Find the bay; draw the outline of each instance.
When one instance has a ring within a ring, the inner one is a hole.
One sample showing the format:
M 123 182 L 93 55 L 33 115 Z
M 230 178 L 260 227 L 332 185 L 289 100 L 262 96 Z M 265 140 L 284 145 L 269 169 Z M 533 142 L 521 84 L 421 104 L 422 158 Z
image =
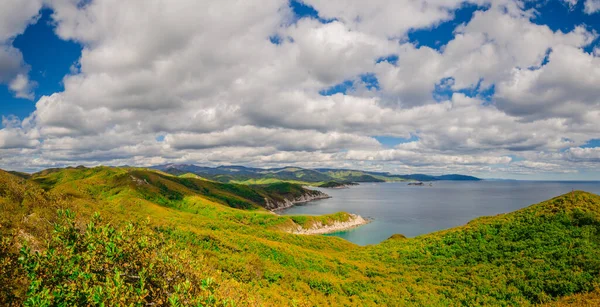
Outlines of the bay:
M 410 186 L 405 183 L 365 183 L 345 189 L 318 189 L 332 196 L 332 198 L 306 203 L 278 212 L 285 215 L 321 215 L 342 211 L 358 214 L 373 221 L 371 223 L 349 231 L 335 233 L 330 235 L 340 237 L 359 245 L 376 244 L 397 233 L 412 237 L 462 225 L 480 216 L 487 216 L 514 211 L 574 190 L 580 190 L 600 194 L 600 182 L 560 182 L 538 181 L 443 181 L 433 182 L 431 186 Z

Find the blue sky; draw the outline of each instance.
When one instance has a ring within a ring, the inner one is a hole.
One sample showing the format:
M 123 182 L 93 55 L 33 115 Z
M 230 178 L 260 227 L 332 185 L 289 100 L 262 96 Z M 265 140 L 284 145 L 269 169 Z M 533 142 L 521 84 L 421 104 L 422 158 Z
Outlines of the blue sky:
M 52 10 L 47 7 L 39 11 L 40 16 L 37 22 L 28 26 L 25 31 L 13 40 L 12 45 L 20 50 L 26 63 L 31 67 L 30 78 L 36 83 L 35 94 L 36 100 L 43 95 L 49 95 L 63 90 L 62 78 L 69 73 L 72 66 L 76 64 L 81 55 L 82 45 L 72 41 L 66 41 L 59 38 L 54 32 L 55 25 L 51 17 Z M 562 1 L 533 1 L 525 4 L 527 8 L 535 8 L 538 12 L 536 18 L 531 19 L 535 23 L 548 26 L 555 31 L 559 30 L 565 32 L 572 31 L 575 27 L 583 24 L 591 30 L 600 31 L 600 18 L 596 15 L 590 15 L 583 12 L 584 1 L 579 1 L 576 7 L 571 8 Z M 468 22 L 476 11 L 487 8 L 467 3 L 454 12 L 454 18 L 429 28 L 412 30 L 408 32 L 408 41 L 413 43 L 417 46 L 427 46 L 438 50 L 454 38 L 454 32 L 457 26 Z M 35 101 L 14 97 L 9 90 L 7 85 L 0 85 L 0 98 L 3 103 L 0 106 L 0 115 L 5 116 L 14 115 L 23 118 L 35 111 Z M 369 78 L 370 74 L 364 74 L 355 80 L 347 80 L 321 91 L 323 95 L 342 93 L 352 89 L 356 81 L 366 82 L 369 87 L 376 86 L 376 79 Z M 290 1 L 290 5 L 297 19 L 308 18 L 319 19 L 323 24 L 330 21 L 319 17 L 318 12 L 311 6 L 298 1 Z M 377 61 L 395 61 L 398 57 L 393 55 L 389 57 L 382 57 Z M 586 51 L 590 52 L 600 41 L 599 37 L 595 42 L 586 47 Z M 277 40 L 277 36 L 272 37 Z
M 80 5 L 49 1 L 42 7 L 37 0 L 26 0 L 32 6 L 2 8 L 13 13 L 15 27 L 0 28 L 1 43 L 20 55 L 22 63 L 12 62 L 13 71 L 0 72 L 0 116 L 5 119 L 0 134 L 0 160 L 16 170 L 75 164 L 150 164 L 169 161 L 212 164 L 235 163 L 263 166 L 295 163 L 300 166 L 351 166 L 400 172 L 464 172 L 494 177 L 540 179 L 600 179 L 600 130 L 593 126 L 600 108 L 598 89 L 594 87 L 600 55 L 600 5 L 595 0 L 565 1 L 499 1 L 478 5 L 459 0 L 440 7 L 389 1 L 339 3 L 271 0 L 262 6 L 249 1 L 244 8 L 212 3 L 212 10 L 235 22 L 220 24 L 210 16 L 167 16 L 172 13 L 182 13 L 199 3 L 180 0 L 168 4 L 169 10 L 138 12 L 143 0 L 114 6 L 99 0 Z M 73 140 L 90 144 L 88 148 L 75 146 Z M 26 13 L 24 8 L 37 6 L 37 13 Z M 102 9 L 115 15 L 113 20 L 106 19 Z M 16 94 L 17 84 L 29 95 Z
M 40 17 L 36 23 L 27 27 L 24 33 L 18 36 L 13 40 L 12 45 L 21 51 L 24 60 L 30 67 L 29 77 L 38 85 L 35 88 L 35 97 L 34 101 L 14 97 L 10 92 L 6 85 L 0 86 L 0 100 L 3 102 L 0 105 L 0 114 L 3 116 L 14 115 L 23 118 L 32 113 L 35 109 L 35 100 L 39 99 L 42 95 L 49 95 L 63 90 L 63 86 L 62 81 L 63 77 L 69 73 L 72 65 L 76 64 L 81 54 L 81 45 L 70 41 L 61 40 L 54 32 L 53 22 L 51 18 L 52 11 L 48 9 L 40 10 Z

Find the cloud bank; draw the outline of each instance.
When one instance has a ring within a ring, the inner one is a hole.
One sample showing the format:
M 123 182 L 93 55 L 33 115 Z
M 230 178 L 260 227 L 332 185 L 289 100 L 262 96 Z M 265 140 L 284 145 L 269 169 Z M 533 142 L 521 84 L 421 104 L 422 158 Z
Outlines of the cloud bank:
M 22 121 L 5 117 L 0 135 L 0 160 L 6 166 L 21 169 L 35 169 L 64 164 L 116 164 L 147 165 L 171 162 L 248 164 L 258 166 L 302 165 L 361 168 L 400 172 L 460 172 L 508 177 L 528 174 L 600 171 L 598 148 L 579 147 L 600 136 L 600 54 L 589 51 L 599 34 L 583 24 L 566 33 L 532 21 L 537 13 L 519 1 L 453 1 L 333 1 L 305 0 L 302 5 L 313 7 L 319 16 L 297 16 L 287 0 L 244 1 L 184 1 L 52 0 L 44 3 L 53 10 L 56 34 L 62 39 L 81 43 L 83 50 L 76 70 L 64 78 L 64 91 L 38 98 L 35 111 Z M 14 95 L 31 99 L 33 88 L 20 52 L 10 46 L 11 39 L 36 19 L 41 1 L 3 1 L 0 30 L 0 82 L 7 83 Z M 454 28 L 452 39 L 435 49 L 409 40 L 409 32 L 419 29 L 435 31 L 437 25 L 454 19 L 455 11 L 468 5 L 478 7 L 472 18 Z M 377 141 L 377 135 L 402 139 L 392 149 Z M 593 1 L 586 0 L 584 12 L 591 14 L 598 10 Z

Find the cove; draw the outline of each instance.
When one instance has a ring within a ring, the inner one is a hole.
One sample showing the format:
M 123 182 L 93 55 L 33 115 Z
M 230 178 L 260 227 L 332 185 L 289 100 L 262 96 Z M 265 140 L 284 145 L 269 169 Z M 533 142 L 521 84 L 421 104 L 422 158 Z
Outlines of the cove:
M 600 195 L 600 182 L 569 181 L 565 182 L 537 181 L 485 181 L 464 182 L 454 181 L 443 181 L 433 182 L 431 186 L 410 186 L 405 183 L 365 183 L 345 189 L 317 189 L 331 195 L 332 198 L 309 202 L 280 211 L 281 215 L 296 215 L 300 214 L 313 215 L 328 214 L 343 211 L 360 215 L 365 218 L 372 219 L 371 223 L 352 230 L 327 235 L 340 237 L 359 245 L 376 244 L 398 233 L 409 237 L 413 237 L 466 224 L 477 217 L 494 215 L 511 212 L 574 190 L 582 190 Z

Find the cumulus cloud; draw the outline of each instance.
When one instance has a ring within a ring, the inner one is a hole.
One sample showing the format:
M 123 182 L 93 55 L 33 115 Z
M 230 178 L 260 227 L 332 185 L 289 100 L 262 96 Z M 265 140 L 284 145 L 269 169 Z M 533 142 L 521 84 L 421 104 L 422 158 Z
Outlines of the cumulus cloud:
M 594 14 L 600 11 L 600 1 L 598 0 L 586 0 L 584 4 L 584 12 L 587 14 Z
M 0 150 L 11 149 L 19 149 L 34 148 L 39 145 L 39 141 L 36 138 L 35 131 L 27 131 L 21 128 L 19 119 L 14 117 L 2 117 L 2 125 L 3 129 L 0 129 Z
M 0 84 L 6 84 L 16 97 L 20 98 L 33 99 L 32 89 L 36 84 L 30 81 L 27 75 L 29 69 L 28 65 L 23 60 L 21 52 L 12 46 L 12 40 L 18 35 L 22 33 L 29 24 L 34 23 L 37 19 L 38 13 L 42 5 L 42 0 L 7 0 L 0 3 Z
M 218 147 L 239 146 L 253 147 L 262 146 L 271 146 L 283 151 L 315 151 L 319 150 L 328 151 L 337 151 L 352 148 L 377 148 L 381 146 L 375 139 L 367 137 L 344 133 L 321 133 L 316 131 L 260 128 L 252 126 L 237 126 L 223 131 L 204 134 L 170 134 L 166 136 L 165 141 L 168 145 L 178 150 L 185 149 L 201 149 Z
M 582 115 L 586 114 L 588 110 L 598 110 L 600 106 L 600 89 L 597 85 L 600 80 L 600 58 L 571 46 L 559 45 L 554 47 L 549 56 L 549 63 L 538 69 L 513 68 L 512 75 L 508 80 L 499 83 L 497 89 L 498 106 L 512 114 L 531 117 L 560 117 L 573 118 L 580 121 Z
M 347 1 L 343 0 L 304 0 L 303 2 L 315 8 L 324 19 L 338 19 L 356 30 L 380 36 L 402 38 L 410 30 L 416 28 L 427 28 L 453 18 L 453 11 L 465 3 L 484 4 L 484 1 L 445 0 L 439 1 L 407 1 L 379 0 L 366 2 L 358 0 Z
M 326 21 L 295 17 L 287 0 L 247 1 L 128 1 L 106 0 L 81 3 L 73 0 L 53 0 L 46 2 L 52 9 L 58 37 L 82 43 L 83 49 L 78 68 L 64 78 L 64 91 L 41 97 L 36 103 L 36 111 L 22 121 L 8 120 L 0 132 L 0 157 L 4 163 L 30 169 L 66 164 L 118 164 L 149 165 L 170 162 L 217 164 L 239 163 L 259 166 L 292 165 L 362 168 L 399 172 L 531 172 L 554 172 L 584 163 L 594 163 L 594 150 L 577 149 L 600 132 L 600 122 L 598 54 L 583 51 L 598 35 L 582 25 L 566 33 L 532 22 L 535 12 L 524 10 L 522 1 L 447 0 L 433 1 L 303 1 L 317 10 Z M 439 50 L 407 41 L 407 33 L 415 29 L 429 29 L 454 18 L 455 10 L 469 3 L 480 7 L 470 20 L 454 29 L 454 37 Z M 18 97 L 31 98 L 33 85 L 28 79 L 20 51 L 8 46 L 0 52 L 0 78 Z M 30 0 L 33 8 L 16 26 L 4 26 L 7 41 L 34 20 L 41 3 Z M 383 135 L 416 140 L 385 149 L 374 137 Z M 338 93 L 324 97 L 323 90 L 346 87 Z M 375 84 L 365 85 L 364 76 L 376 78 Z M 398 61 L 377 61 L 392 54 Z M 481 91 L 491 90 L 490 98 L 482 96 Z
M 476 12 L 472 20 L 466 25 L 457 29 L 457 37 L 447 45 L 444 52 L 450 62 L 454 64 L 450 69 L 455 81 L 454 87 L 459 89 L 475 85 L 482 79 L 484 88 L 504 79 L 510 74 L 510 69 L 514 67 L 527 68 L 540 66 L 544 60 L 548 51 L 554 46 L 561 45 L 580 47 L 588 45 L 595 39 L 596 35 L 587 31 L 584 27 L 580 26 L 568 33 L 554 32 L 547 26 L 531 23 L 529 13 L 525 12 L 515 15 L 505 13 L 502 8 L 493 8 L 486 11 Z
M 374 151 L 351 151 L 346 154 L 346 158 L 351 160 L 368 161 L 400 161 L 406 164 L 414 166 L 417 165 L 446 165 L 450 164 L 457 165 L 484 164 L 505 164 L 511 161 L 511 157 L 480 156 L 460 155 L 462 156 L 434 154 L 426 154 L 410 150 L 394 149 L 388 149 L 390 150 Z
M 600 147 L 590 148 L 582 148 L 577 147 L 573 148 L 569 148 L 565 153 L 565 155 L 569 160 L 577 162 L 600 162 Z
M 9 89 L 14 92 L 16 97 L 21 98 L 32 100 L 34 99 L 33 88 L 36 84 L 35 82 L 29 80 L 28 76 L 23 74 L 18 74 L 9 84 Z
M 466 24 L 459 26 L 455 31 L 455 37 L 439 51 L 426 47 L 417 48 L 409 43 L 403 45 L 398 54 L 398 62 L 395 66 L 385 61 L 377 65 L 376 72 L 382 86 L 383 91 L 401 105 L 410 106 L 435 102 L 431 94 L 442 80 L 449 78 L 453 81 L 448 84 L 453 90 L 480 88 L 484 89 L 509 78 L 513 68 L 527 69 L 541 66 L 552 47 L 562 45 L 578 48 L 588 45 L 596 38 L 596 34 L 588 31 L 581 25 L 569 33 L 553 32 L 548 26 L 535 24 L 530 21 L 531 13 L 517 10 L 513 13 L 499 2 L 487 10 L 475 12 L 473 18 Z
M 42 0 L 4 0 L 0 5 L 0 41 L 4 42 L 23 32 L 27 25 L 35 21 L 37 17 L 38 12 L 42 5 Z
M 561 0 L 564 2 L 568 5 L 571 10 L 574 9 L 574 8 L 577 4 L 579 0 Z

